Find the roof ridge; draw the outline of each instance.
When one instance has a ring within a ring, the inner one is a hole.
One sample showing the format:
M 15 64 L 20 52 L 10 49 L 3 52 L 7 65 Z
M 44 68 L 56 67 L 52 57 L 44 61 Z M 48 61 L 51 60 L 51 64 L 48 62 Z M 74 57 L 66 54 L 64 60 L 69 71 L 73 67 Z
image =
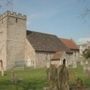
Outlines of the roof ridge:
M 75 41 L 71 38 L 64 38 L 60 37 L 62 38 L 59 37 L 59 39 L 70 40 Z
M 41 34 L 54 36 L 59 37 L 57 35 L 49 33 L 36 31 L 28 30 L 26 31 L 28 32 L 39 33 Z

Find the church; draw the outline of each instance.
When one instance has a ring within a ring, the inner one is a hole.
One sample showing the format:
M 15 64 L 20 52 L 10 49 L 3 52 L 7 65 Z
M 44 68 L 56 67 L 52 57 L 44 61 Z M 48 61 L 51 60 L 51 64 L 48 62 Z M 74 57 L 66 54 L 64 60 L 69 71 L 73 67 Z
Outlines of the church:
M 33 68 L 40 67 L 46 67 L 51 64 L 51 60 L 55 54 L 55 53 L 60 51 L 61 52 L 63 51 L 67 53 L 67 55 L 72 56 L 74 52 L 73 52 L 55 35 L 44 33 L 38 32 L 27 30 L 27 24 L 26 26 L 27 19 L 26 15 L 22 15 L 21 13 L 11 12 L 12 11 L 8 11 L 0 15 L 0 70 L 3 67 L 4 70 L 13 69 L 11 68 L 20 67 L 35 67 Z M 75 48 L 74 49 L 77 56 L 78 58 L 79 50 L 76 44 L 74 44 Z M 74 59 L 74 61 L 66 61 L 70 62 L 72 63 L 68 63 L 68 65 L 77 63 Z

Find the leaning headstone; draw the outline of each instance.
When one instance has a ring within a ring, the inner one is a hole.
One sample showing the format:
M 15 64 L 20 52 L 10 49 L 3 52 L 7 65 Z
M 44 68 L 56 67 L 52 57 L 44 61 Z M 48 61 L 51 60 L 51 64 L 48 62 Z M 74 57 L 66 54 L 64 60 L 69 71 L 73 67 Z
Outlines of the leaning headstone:
M 63 63 L 63 65 L 59 66 L 58 71 L 58 90 L 69 90 L 69 76 L 68 69 L 66 67 L 66 62 L 64 58 Z
M 49 90 L 57 90 L 57 69 L 55 65 L 51 65 L 49 71 Z

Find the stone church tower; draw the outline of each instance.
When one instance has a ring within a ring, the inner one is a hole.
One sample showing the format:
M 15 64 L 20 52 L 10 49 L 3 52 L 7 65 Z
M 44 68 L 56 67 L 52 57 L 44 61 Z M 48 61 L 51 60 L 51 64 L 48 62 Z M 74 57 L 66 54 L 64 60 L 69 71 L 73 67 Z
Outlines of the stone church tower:
M 7 11 L 8 12 L 6 12 L 2 15 L 0 15 L 0 61 L 4 62 L 3 63 L 3 66 L 4 70 L 12 68 L 18 66 L 24 66 L 25 62 L 25 48 L 26 32 L 26 16 L 19 13 Z M 1 68 L 1 64 L 0 62 L 0 66 Z

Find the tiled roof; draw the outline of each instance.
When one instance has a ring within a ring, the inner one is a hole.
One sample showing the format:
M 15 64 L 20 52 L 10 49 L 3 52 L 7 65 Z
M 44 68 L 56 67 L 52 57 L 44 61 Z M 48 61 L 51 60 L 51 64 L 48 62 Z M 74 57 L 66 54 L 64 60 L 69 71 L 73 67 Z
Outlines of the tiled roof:
M 69 49 L 65 46 L 64 45 L 59 39 L 58 37 L 54 35 L 48 34 L 37 32 L 31 31 L 27 31 L 27 38 L 28 40 L 36 51 L 40 51 L 49 52 L 64 51 L 68 51 Z
M 72 39 L 66 39 L 60 38 L 60 41 L 62 41 L 66 47 L 67 47 L 72 50 L 79 50 L 79 48 L 76 44 Z

